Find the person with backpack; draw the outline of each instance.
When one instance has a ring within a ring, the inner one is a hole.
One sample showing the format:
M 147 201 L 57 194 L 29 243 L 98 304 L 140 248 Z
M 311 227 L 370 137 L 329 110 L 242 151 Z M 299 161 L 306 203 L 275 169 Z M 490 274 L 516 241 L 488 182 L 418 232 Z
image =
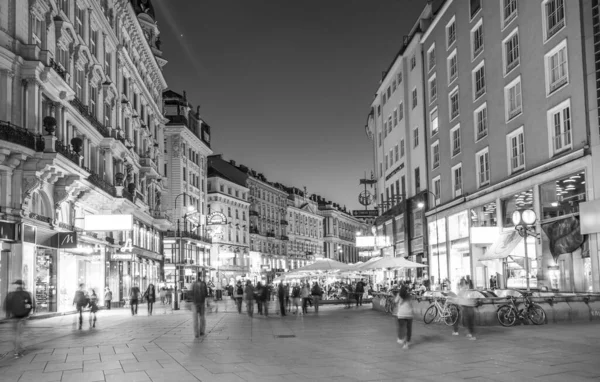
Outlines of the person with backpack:
M 74 298 L 73 303 L 76 307 L 76 309 L 79 314 L 79 330 L 83 329 L 82 328 L 83 316 L 83 309 L 89 305 L 89 299 L 86 294 L 83 283 L 79 285 L 79 289 L 76 292 Z
M 396 304 L 396 314 L 398 326 L 398 336 L 397 343 L 403 346 L 403 349 L 408 349 L 412 334 L 413 310 L 411 297 L 407 287 L 402 285 L 399 292 L 396 296 L 394 300 Z
M 243 296 L 244 292 L 242 284 L 242 280 L 238 281 L 235 288 L 234 289 L 233 293 L 233 297 L 235 301 L 237 309 L 239 314 L 241 314 Z
M 141 293 L 139 287 L 135 284 L 130 290 L 129 296 L 131 309 L 132 316 L 137 315 L 138 310 L 138 306 Z
M 205 335 L 206 319 L 205 315 L 206 309 L 206 300 L 208 293 L 208 288 L 206 283 L 201 279 L 193 283 L 192 288 L 192 303 L 193 323 L 195 339 L 199 337 Z
M 286 316 L 285 299 L 286 299 L 285 290 L 283 283 L 284 282 L 280 282 L 279 284 L 278 291 L 278 296 L 280 311 L 281 316 Z
M 315 313 L 318 313 L 319 309 L 319 302 L 323 294 L 323 292 L 321 288 L 318 283 L 319 282 L 314 282 L 313 286 L 311 290 L 312 299 L 314 303 L 315 311 Z
M 297 314 L 300 303 L 300 287 L 295 283 L 292 290 L 292 299 L 295 310 L 293 314 Z
M 258 313 L 262 316 L 263 312 L 262 306 L 263 308 L 262 300 L 263 288 L 264 288 L 261 282 L 259 281 L 255 289 L 254 293 L 256 302 L 257 302 Z
M 96 314 L 99 309 L 97 304 L 98 300 L 98 297 L 94 289 L 91 289 L 91 293 L 89 299 L 90 312 L 89 316 L 89 320 L 90 328 L 95 328 L 96 320 Z
M 4 307 L 7 317 L 13 322 L 14 346 L 14 355 L 17 359 L 23 356 L 22 343 L 21 339 L 24 328 L 25 322 L 35 310 L 35 301 L 32 296 L 32 294 L 24 290 L 23 286 L 24 284 L 22 280 L 16 280 L 12 285 L 17 285 L 16 290 L 8 294 L 4 302 Z
M 151 316 L 153 311 L 153 304 L 155 303 L 156 297 L 156 293 L 155 288 L 153 284 L 149 284 L 148 288 L 147 289 L 144 294 L 144 298 L 146 299 L 148 307 L 148 315 Z
M 105 289 L 104 300 L 107 310 L 111 310 L 112 292 L 109 287 L 106 287 Z

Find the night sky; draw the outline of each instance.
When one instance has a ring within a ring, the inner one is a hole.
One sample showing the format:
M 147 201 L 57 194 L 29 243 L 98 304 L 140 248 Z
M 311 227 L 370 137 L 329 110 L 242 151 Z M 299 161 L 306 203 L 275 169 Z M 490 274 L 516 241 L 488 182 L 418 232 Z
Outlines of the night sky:
M 212 128 L 212 148 L 214 152 L 264 174 L 268 180 L 300 188 L 306 186 L 310 194 L 315 193 L 351 209 L 364 208 L 358 204 L 359 178 L 370 174 L 372 166 L 372 143 L 365 134 L 364 128 L 371 103 L 383 71 L 387 69 L 401 45 L 403 35 L 408 34 L 425 4 L 425 0 L 300 0 L 153 0 L 160 31 L 164 56 L 169 62 L 165 68 L 165 76 L 170 89 L 179 92 L 186 90 L 189 101 L 195 106 L 200 105 L 202 116 Z

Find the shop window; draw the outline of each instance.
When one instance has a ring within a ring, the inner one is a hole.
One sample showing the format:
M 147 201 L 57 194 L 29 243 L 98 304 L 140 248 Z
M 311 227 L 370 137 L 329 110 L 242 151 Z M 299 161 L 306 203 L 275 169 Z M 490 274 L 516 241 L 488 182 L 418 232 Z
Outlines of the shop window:
M 496 210 L 497 208 L 496 202 L 493 202 L 471 209 L 471 227 L 494 227 L 498 226 Z
M 508 198 L 501 200 L 503 227 L 510 227 L 514 226 L 512 220 L 512 216 L 513 212 L 520 209 L 524 209 L 533 208 L 533 193 L 532 189 L 530 189 L 516 194 Z
M 586 185 L 585 172 L 581 172 L 565 177 L 558 180 L 541 185 L 540 192 L 542 220 L 556 218 L 567 215 L 579 213 L 579 204 L 586 201 Z

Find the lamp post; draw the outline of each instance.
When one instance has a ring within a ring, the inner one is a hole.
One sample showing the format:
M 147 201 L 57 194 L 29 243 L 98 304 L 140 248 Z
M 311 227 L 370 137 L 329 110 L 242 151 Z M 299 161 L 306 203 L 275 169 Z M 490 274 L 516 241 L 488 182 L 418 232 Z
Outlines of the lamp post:
M 439 241 L 439 232 L 438 217 L 438 213 L 437 196 L 431 191 L 427 190 L 426 193 L 432 195 L 434 199 L 435 215 L 436 238 L 436 242 L 438 273 L 438 282 L 440 285 L 440 290 L 442 289 L 441 276 L 440 252 Z M 419 202 L 417 206 L 421 209 L 425 206 L 424 202 Z
M 527 239 L 528 235 L 531 235 L 537 237 L 534 226 L 536 222 L 537 218 L 535 212 L 531 209 L 520 209 L 513 212 L 512 221 L 516 229 L 520 236 L 524 238 L 525 271 L 526 273 L 526 284 L 527 292 L 530 292 L 529 264 L 528 257 Z
M 179 282 L 178 268 L 180 263 L 182 259 L 183 252 L 182 251 L 182 233 L 180 225 L 180 220 L 178 217 L 177 223 L 177 227 L 179 239 L 179 246 L 178 255 L 174 262 L 175 270 L 174 268 L 175 273 L 174 292 L 175 295 L 173 301 L 173 310 L 179 310 L 178 294 L 177 289 Z M 177 212 L 177 202 L 179 197 L 182 196 L 186 197 L 188 195 L 184 192 L 176 196 L 174 204 L 175 210 Z M 192 211 L 188 211 L 184 216 L 184 222 L 186 221 L 188 213 Z M 193 206 L 190 206 L 192 209 L 193 211 Z

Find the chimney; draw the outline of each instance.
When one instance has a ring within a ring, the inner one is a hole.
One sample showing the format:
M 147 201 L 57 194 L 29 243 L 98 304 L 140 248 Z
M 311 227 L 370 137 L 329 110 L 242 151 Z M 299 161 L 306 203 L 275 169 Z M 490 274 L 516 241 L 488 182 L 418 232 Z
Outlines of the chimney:
M 197 106 L 196 117 L 199 118 L 200 118 L 200 106 Z
M 236 166 L 236 162 L 234 160 L 230 160 L 229 163 L 233 166 L 235 167 Z
M 187 101 L 187 95 L 185 89 L 183 92 L 183 100 L 186 101 Z

